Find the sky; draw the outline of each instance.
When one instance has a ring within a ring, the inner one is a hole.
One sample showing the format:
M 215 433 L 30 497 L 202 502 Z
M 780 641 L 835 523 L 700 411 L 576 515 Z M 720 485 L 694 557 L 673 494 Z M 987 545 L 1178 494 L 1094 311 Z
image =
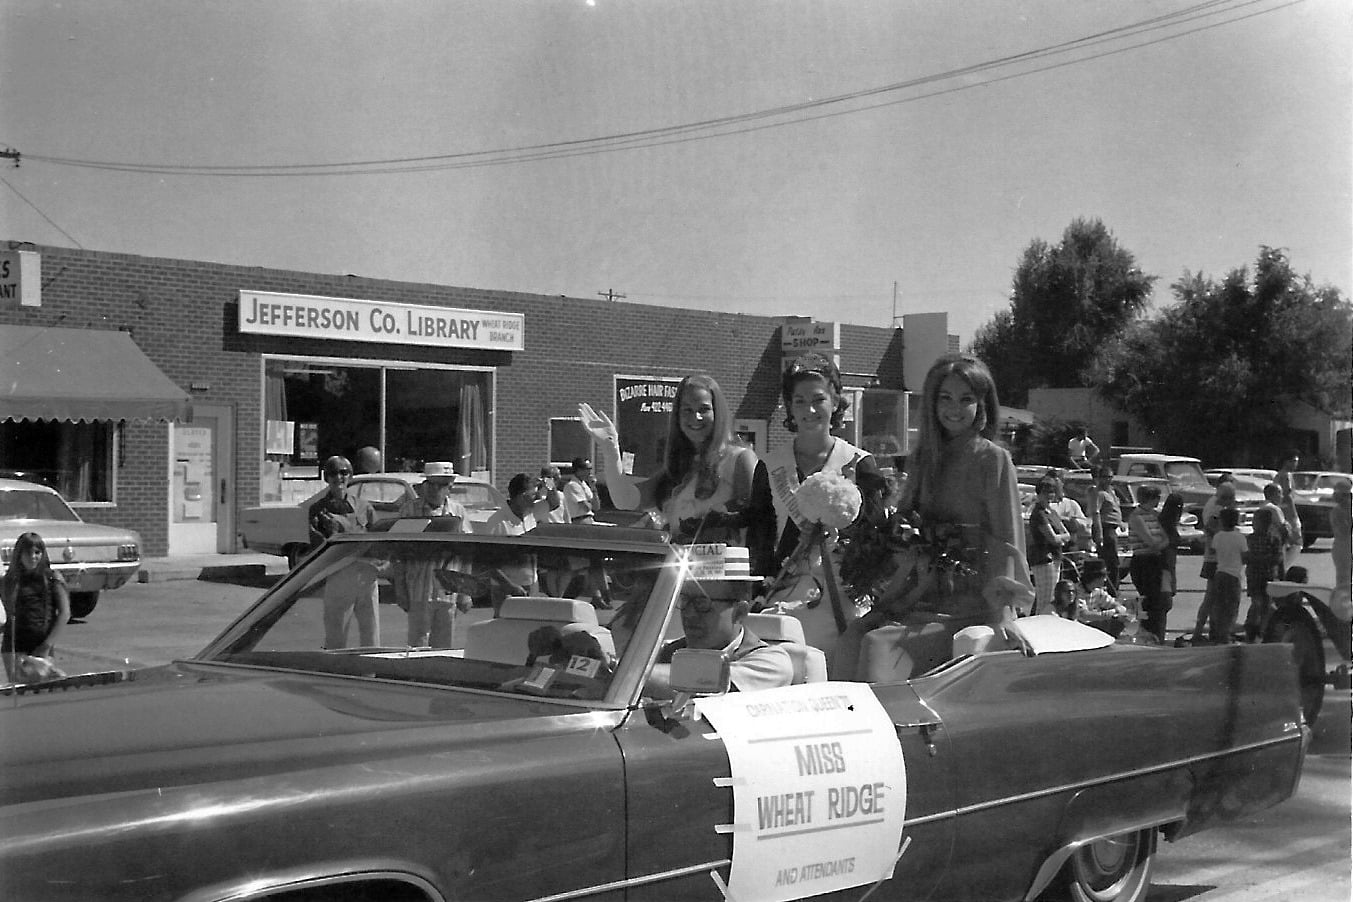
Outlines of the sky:
M 1349 295 L 1353 282 L 1353 9 L 1348 0 L 878 0 L 466 0 L 459 2 L 396 0 L 0 0 L 0 145 L 23 155 L 18 169 L 0 159 L 0 239 L 183 259 L 586 298 L 611 290 L 634 302 L 884 326 L 903 313 L 945 311 L 964 344 L 1008 302 L 1013 269 L 1033 239 L 1056 242 L 1074 218 L 1100 218 L 1156 283 L 1155 305 L 1171 303 L 1170 284 L 1187 271 L 1218 277 L 1254 262 L 1261 244 L 1286 248 L 1296 269 Z M 600 139 L 759 113 L 767 115 L 626 143 Z M 541 144 L 567 148 L 568 155 L 504 163 Z

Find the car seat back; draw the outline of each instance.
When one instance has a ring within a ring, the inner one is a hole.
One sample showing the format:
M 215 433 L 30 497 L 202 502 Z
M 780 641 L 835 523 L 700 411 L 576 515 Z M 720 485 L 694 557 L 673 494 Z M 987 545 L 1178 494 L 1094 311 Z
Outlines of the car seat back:
M 759 613 L 747 615 L 744 621 L 745 627 L 767 643 L 781 646 L 788 652 L 794 667 L 794 684 L 827 681 L 827 671 L 825 653 L 820 649 L 806 644 L 801 622 L 792 616 L 777 614 Z
M 585 632 L 594 638 L 604 653 L 614 658 L 615 646 L 609 630 L 599 625 L 595 610 L 590 603 L 585 601 L 544 597 L 508 597 L 504 601 L 497 618 L 470 625 L 466 634 L 465 658 L 511 664 L 526 664 L 531 656 L 530 635 L 541 627 L 554 626 L 562 636 L 575 632 Z

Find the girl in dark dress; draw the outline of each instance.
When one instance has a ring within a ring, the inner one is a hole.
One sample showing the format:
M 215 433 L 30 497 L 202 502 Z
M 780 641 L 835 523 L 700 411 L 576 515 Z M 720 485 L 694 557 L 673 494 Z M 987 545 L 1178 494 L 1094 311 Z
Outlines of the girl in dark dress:
M 50 659 L 57 639 L 70 615 L 69 595 L 63 578 L 50 567 L 44 541 L 38 533 L 28 532 L 21 535 L 14 546 L 8 570 L 0 581 L 0 597 L 7 615 L 0 646 L 10 678 L 15 679 L 22 655 Z

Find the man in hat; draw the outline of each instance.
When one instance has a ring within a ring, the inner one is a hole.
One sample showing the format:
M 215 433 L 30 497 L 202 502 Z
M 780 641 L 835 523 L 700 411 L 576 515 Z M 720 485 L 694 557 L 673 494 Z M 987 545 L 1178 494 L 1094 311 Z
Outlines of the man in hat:
M 324 589 L 324 605 L 325 649 L 347 648 L 348 615 L 357 620 L 360 644 L 365 647 L 379 645 L 378 601 L 375 568 L 365 561 L 356 560 L 326 578 Z M 352 465 L 346 457 L 332 456 L 323 463 L 322 473 L 327 485 L 326 493 L 309 507 L 308 516 L 312 547 L 337 534 L 366 531 L 377 522 L 372 505 L 351 490 Z
M 433 561 L 406 561 L 396 573 L 394 582 L 397 595 L 402 603 L 407 603 L 408 621 L 408 644 L 412 647 L 450 648 L 453 640 L 455 615 L 470 611 L 473 602 L 468 595 L 446 593 L 434 577 L 436 566 Z M 464 507 L 449 496 L 456 477 L 454 465 L 447 461 L 430 461 L 424 465 L 424 482 L 414 489 L 414 494 L 403 501 L 398 512 L 399 518 L 450 518 L 451 532 L 467 533 L 471 531 Z M 451 569 L 460 569 L 453 560 L 445 563 Z
M 655 697 L 671 697 L 670 666 L 674 653 L 682 648 L 721 650 L 730 663 L 730 689 L 744 691 L 787 686 L 793 682 L 793 662 L 785 648 L 765 643 L 742 623 L 750 610 L 752 591 L 762 580 L 749 574 L 745 560 L 729 562 L 725 559 L 724 571 L 706 579 L 701 568 L 695 568 L 700 577 L 689 576 L 683 583 L 677 600 L 684 636 L 663 646 L 644 690 Z M 724 546 L 691 546 L 719 548 Z

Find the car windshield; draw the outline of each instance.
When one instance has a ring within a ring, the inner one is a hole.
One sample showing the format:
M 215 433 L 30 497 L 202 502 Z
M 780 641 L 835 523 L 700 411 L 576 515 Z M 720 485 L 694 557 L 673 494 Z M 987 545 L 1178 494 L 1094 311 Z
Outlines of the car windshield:
M 1198 463 L 1188 461 L 1173 461 L 1165 464 L 1165 476 L 1174 487 L 1210 489 L 1211 486 Z
M 37 519 L 76 522 L 80 519 L 70 507 L 55 493 L 41 491 L 20 490 L 0 491 L 0 520 Z
M 669 547 L 661 541 L 566 541 L 556 535 L 508 537 L 399 532 L 404 524 L 426 525 L 426 521 L 398 521 L 392 533 L 335 540 L 276 587 L 200 655 L 197 659 L 325 674 L 399 680 L 585 702 L 606 699 L 613 676 L 623 668 L 632 638 L 644 622 L 649 641 L 634 644 L 649 650 L 666 623 L 677 583 L 677 569 L 668 563 Z M 534 575 L 564 597 L 513 594 Z M 610 603 L 600 611 L 589 599 L 593 588 L 605 584 Z M 643 659 L 628 666 L 644 668 L 647 655 L 637 652 Z M 542 678 L 541 668 L 552 668 L 553 674 Z

